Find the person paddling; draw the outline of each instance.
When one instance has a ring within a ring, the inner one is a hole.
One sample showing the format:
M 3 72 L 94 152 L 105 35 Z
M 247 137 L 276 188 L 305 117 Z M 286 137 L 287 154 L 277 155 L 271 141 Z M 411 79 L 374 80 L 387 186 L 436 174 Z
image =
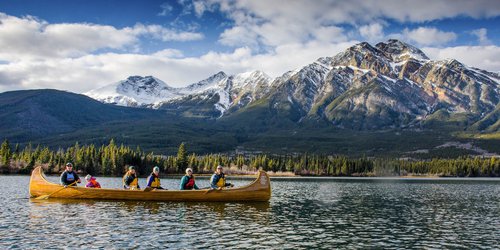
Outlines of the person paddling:
M 136 170 L 134 166 L 130 166 L 129 169 L 123 178 L 123 185 L 124 189 L 135 190 L 140 189 L 139 183 L 138 182 L 138 178 L 136 172 Z
M 147 179 L 147 187 L 153 188 L 156 189 L 163 189 L 165 188 L 161 187 L 159 175 L 159 170 L 160 170 L 158 166 L 153 167 L 153 171 Z
M 180 186 L 180 190 L 190 190 L 194 189 L 198 190 L 199 189 L 195 182 L 195 177 L 193 176 L 193 172 L 191 168 L 187 168 L 186 171 L 186 175 L 182 177 Z
M 226 183 L 225 177 L 222 166 L 219 165 L 218 167 L 217 165 L 216 172 L 212 175 L 211 179 L 210 184 L 211 189 L 216 189 L 220 190 L 225 187 L 229 187 L 227 186 L 233 187 L 234 185 L 230 183 Z
M 87 182 L 86 187 L 89 188 L 101 188 L 100 183 L 96 181 L 96 178 L 90 175 L 87 175 L 85 178 Z
M 60 179 L 61 185 L 65 185 L 63 186 L 66 187 L 70 185 L 75 185 L 76 187 L 76 183 L 81 183 L 81 181 L 79 177 L 75 171 L 73 171 L 73 165 L 72 163 L 68 163 L 67 162 L 65 171 L 62 173 Z

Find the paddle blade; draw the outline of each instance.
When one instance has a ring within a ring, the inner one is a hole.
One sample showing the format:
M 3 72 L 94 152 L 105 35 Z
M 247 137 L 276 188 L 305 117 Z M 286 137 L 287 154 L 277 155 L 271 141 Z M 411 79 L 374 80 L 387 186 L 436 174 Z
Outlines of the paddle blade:
M 36 200 L 40 200 L 49 199 L 47 198 L 51 195 L 41 195 L 41 196 L 35 198 Z
M 208 190 L 203 193 L 206 194 L 207 194 L 213 191 L 218 190 L 216 189 L 208 189 Z

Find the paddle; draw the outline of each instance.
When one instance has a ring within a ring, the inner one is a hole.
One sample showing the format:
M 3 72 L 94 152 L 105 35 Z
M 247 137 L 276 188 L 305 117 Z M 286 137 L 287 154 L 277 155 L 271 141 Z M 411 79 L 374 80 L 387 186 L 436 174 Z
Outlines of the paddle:
M 78 180 L 76 181 L 53 192 L 48 195 L 42 195 L 38 197 L 34 198 L 38 200 L 47 199 L 52 195 L 64 189 L 77 183 Z
M 216 191 L 223 190 L 218 188 L 216 189 L 211 188 L 209 189 L 203 193 L 206 194 L 207 194 L 212 191 Z
M 216 190 L 218 189 L 213 189 L 212 188 L 208 189 L 208 190 L 203 193 L 206 194 L 207 194 L 212 191 Z

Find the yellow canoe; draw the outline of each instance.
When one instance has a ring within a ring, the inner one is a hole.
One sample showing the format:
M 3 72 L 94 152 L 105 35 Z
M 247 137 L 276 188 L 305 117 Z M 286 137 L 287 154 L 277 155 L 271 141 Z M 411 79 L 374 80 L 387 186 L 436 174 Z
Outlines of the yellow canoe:
M 49 182 L 45 177 L 42 167 L 38 166 L 33 171 L 30 180 L 30 194 L 32 198 L 50 195 L 50 198 L 83 199 L 118 200 L 132 200 L 155 201 L 268 201 L 271 196 L 270 178 L 265 171 L 259 171 L 257 179 L 248 185 L 236 188 L 231 188 L 220 190 L 159 190 L 143 191 L 145 190 L 128 190 L 103 188 L 99 189 L 80 187 L 69 187 L 65 188 L 61 185 Z

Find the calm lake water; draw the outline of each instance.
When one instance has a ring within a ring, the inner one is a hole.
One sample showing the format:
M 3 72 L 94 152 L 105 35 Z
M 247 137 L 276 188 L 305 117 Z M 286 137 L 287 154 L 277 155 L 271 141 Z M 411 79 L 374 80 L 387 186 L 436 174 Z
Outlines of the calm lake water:
M 34 200 L 28 199 L 29 176 L 0 176 L 0 186 L 2 197 L 0 220 L 0 249 L 85 248 L 120 249 L 143 248 L 219 249 L 228 248 L 283 249 L 380 248 L 431 248 L 498 249 L 500 245 L 500 179 L 406 179 L 272 178 L 272 197 L 269 202 L 253 203 L 191 203 L 102 201 Z M 121 178 L 97 178 L 104 187 L 120 187 Z M 180 181 L 176 179 L 162 179 L 162 185 L 170 189 L 176 189 Z M 236 185 L 248 184 L 252 179 L 228 178 Z M 199 186 L 207 186 L 209 180 L 198 178 Z M 57 181 L 57 177 L 50 177 L 51 180 Z M 146 184 L 143 178 L 141 184 Z

